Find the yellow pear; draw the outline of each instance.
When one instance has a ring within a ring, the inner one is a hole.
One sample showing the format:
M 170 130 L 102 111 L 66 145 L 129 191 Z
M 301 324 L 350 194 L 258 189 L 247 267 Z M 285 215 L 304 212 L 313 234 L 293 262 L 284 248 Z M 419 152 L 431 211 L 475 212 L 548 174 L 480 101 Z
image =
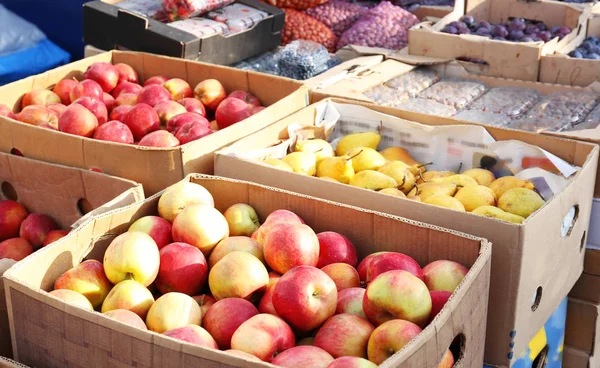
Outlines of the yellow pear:
M 354 148 L 365 147 L 376 149 L 382 137 L 376 132 L 363 132 L 361 133 L 354 133 L 344 136 L 338 143 L 336 150 L 336 155 L 341 156 L 345 155 Z
M 506 212 L 526 218 L 543 206 L 545 202 L 541 196 L 533 190 L 526 188 L 513 188 L 504 192 L 498 200 L 498 208 L 499 208 Z
M 324 176 L 319 178 L 322 179 L 326 181 L 332 181 L 330 182 L 340 183 L 335 179 L 330 177 Z
M 265 163 L 275 167 L 282 170 L 292 172 L 294 171 L 292 167 L 288 164 L 280 159 L 275 159 L 271 158 L 273 159 L 267 159 L 263 161 Z
M 373 170 L 365 170 L 355 174 L 350 180 L 349 185 L 355 186 L 371 190 L 376 190 L 376 191 L 387 188 L 395 188 L 399 185 L 394 179 L 388 176 Z
M 496 179 L 488 187 L 493 190 L 497 198 L 501 197 L 503 193 L 510 189 L 515 188 L 524 188 L 532 190 L 534 189 L 534 184 L 527 180 L 523 180 L 514 176 L 507 176 Z
M 481 206 L 470 212 L 476 214 L 482 216 L 493 218 L 509 222 L 518 224 L 522 223 L 525 219 L 521 216 L 506 212 L 501 209 L 494 206 Z
M 315 154 L 317 160 L 317 164 L 321 162 L 325 158 L 334 156 L 334 152 L 332 147 L 328 142 L 322 139 L 312 139 L 308 140 L 298 140 L 295 145 L 294 150 L 302 152 L 311 152 Z
M 441 183 L 448 182 L 464 187 L 474 185 L 478 185 L 477 181 L 476 181 L 472 177 L 460 174 L 450 175 L 452 176 L 432 178 L 429 182 L 436 183 Z
M 401 191 L 395 188 L 385 188 L 378 191 L 380 193 L 390 195 L 399 197 L 406 198 L 406 195 Z
M 496 203 L 496 197 L 494 193 L 491 189 L 486 186 L 480 185 L 476 185 L 474 186 L 467 186 L 462 188 L 458 190 L 454 197 L 460 201 L 464 206 L 466 211 L 470 212 L 481 206 L 494 206 Z
M 311 152 L 292 152 L 284 157 L 283 160 L 286 163 L 291 167 L 295 173 L 312 176 L 314 176 L 316 172 L 316 155 Z
M 399 183 L 399 187 L 397 189 L 405 193 L 410 192 L 414 187 L 416 182 L 416 178 L 414 174 L 410 170 L 411 167 L 405 163 L 400 161 L 389 161 L 380 167 L 378 171 L 386 175 L 391 177 Z
M 407 195 L 412 196 L 416 195 L 420 196 L 422 200 L 427 197 L 433 195 L 443 195 L 454 196 L 457 190 L 458 186 L 452 183 L 425 183 L 421 184 L 417 184 L 414 189 L 410 191 Z
M 329 157 L 325 158 L 318 164 L 317 171 L 317 177 L 328 177 L 333 179 L 341 183 L 348 184 L 351 178 L 354 176 L 355 172 L 353 168 L 352 159 L 343 156 L 341 157 Z
M 418 195 L 411 195 L 406 197 L 409 199 L 415 201 L 420 202 L 422 201 L 420 196 Z
M 422 198 L 422 202 L 426 203 L 459 211 L 466 211 L 463 205 L 460 201 L 453 197 L 446 195 L 432 195 L 425 198 Z
M 456 173 L 448 171 L 428 171 L 426 172 L 421 174 L 420 179 L 419 177 L 417 183 L 420 183 L 427 182 L 434 178 L 438 178 L 451 176 L 456 174 Z
M 491 171 L 485 169 L 479 168 L 473 168 L 463 172 L 462 175 L 466 175 L 471 177 L 477 181 L 481 185 L 488 186 L 496 179 L 494 175 Z
M 386 163 L 386 159 L 378 152 L 372 148 L 364 147 L 358 147 L 349 151 L 345 156 L 346 156 L 352 159 L 352 165 L 355 172 L 358 172 L 366 170 L 377 170 Z

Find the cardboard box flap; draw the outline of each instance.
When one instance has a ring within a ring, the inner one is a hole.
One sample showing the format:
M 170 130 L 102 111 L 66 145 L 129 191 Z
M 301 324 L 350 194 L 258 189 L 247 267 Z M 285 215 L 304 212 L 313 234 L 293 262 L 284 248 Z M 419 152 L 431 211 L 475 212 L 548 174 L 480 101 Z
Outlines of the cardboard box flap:
M 595 304 L 586 301 L 573 298 L 569 298 L 567 313 L 567 320 L 565 334 L 565 344 L 582 350 L 591 355 L 596 351 L 595 347 L 600 337 L 600 329 L 598 328 L 599 306 Z

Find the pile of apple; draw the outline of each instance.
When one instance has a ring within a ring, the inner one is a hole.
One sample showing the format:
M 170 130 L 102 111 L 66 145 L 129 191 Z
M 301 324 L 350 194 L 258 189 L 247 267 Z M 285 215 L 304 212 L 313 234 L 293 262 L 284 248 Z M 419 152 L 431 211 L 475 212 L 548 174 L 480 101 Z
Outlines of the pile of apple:
M 19 202 L 11 200 L 0 200 L 0 259 L 11 259 L 15 261 L 20 261 L 40 248 L 46 246 L 68 234 L 67 230 L 60 230 L 55 221 L 50 217 L 44 214 L 34 213 L 29 213 L 25 207 Z
M 188 83 L 182 79 L 157 76 L 147 79 L 142 87 L 138 82 L 138 75 L 132 67 L 123 63 L 114 65 L 104 62 L 96 62 L 90 66 L 84 74 L 84 80 L 66 79 L 59 81 L 52 90 L 42 89 L 35 90 L 23 95 L 20 113 L 13 113 L 6 105 L 0 105 L 0 116 L 7 116 L 25 123 L 80 136 L 101 140 L 152 147 L 174 147 L 196 140 L 241 121 L 264 109 L 257 97 L 239 89 L 228 94 L 222 84 L 214 79 L 208 79 L 199 83 L 193 91 Z M 215 116 L 215 121 L 209 123 L 208 116 Z
M 358 263 L 357 252 L 351 241 L 341 234 L 329 231 L 316 234 L 299 216 L 289 210 L 277 210 L 271 213 L 261 226 L 254 208 L 246 204 L 234 204 L 222 214 L 215 208 L 212 195 L 202 186 L 191 182 L 181 182 L 166 189 L 158 201 L 158 216 L 146 216 L 135 221 L 126 232 L 116 237 L 106 249 L 103 261 L 87 260 L 66 272 L 56 280 L 52 295 L 91 311 L 95 310 L 124 323 L 208 348 L 224 350 L 228 353 L 285 367 L 376 367 L 416 337 L 436 316 L 468 272 L 467 268 L 455 262 L 444 260 L 434 261 L 423 268 L 412 258 L 399 252 L 380 252 L 371 254 Z M 455 361 L 449 349 L 439 367 L 451 367 Z

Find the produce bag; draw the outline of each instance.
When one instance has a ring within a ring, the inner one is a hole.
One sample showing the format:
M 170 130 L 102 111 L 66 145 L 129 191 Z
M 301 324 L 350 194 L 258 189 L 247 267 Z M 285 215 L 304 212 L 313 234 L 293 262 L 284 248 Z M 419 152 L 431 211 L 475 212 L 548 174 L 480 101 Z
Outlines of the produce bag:
M 330 29 L 324 24 L 314 18 L 296 10 L 289 8 L 283 9 L 285 13 L 285 23 L 282 38 L 282 45 L 286 45 L 295 40 L 307 40 L 316 42 L 326 47 L 329 52 L 335 52 L 337 38 L 331 29 Z
M 162 9 L 167 14 L 170 21 L 174 21 L 182 19 L 185 19 L 201 15 L 233 3 L 234 0 L 162 0 Z
M 237 33 L 251 28 L 263 19 L 267 17 L 270 14 L 243 4 L 236 3 L 208 13 L 206 17 L 213 20 L 226 24 L 228 29 L 229 34 Z
M 306 10 L 305 13 L 321 22 L 331 29 L 336 36 L 340 37 L 342 33 L 352 26 L 360 17 L 368 11 L 368 7 L 355 3 L 351 3 L 344 0 L 332 0 L 320 5 Z
M 210 19 L 200 18 L 192 18 L 188 19 L 182 20 L 176 22 L 168 23 L 169 26 L 176 28 L 189 33 L 199 38 L 203 38 L 211 35 L 218 34 L 224 34 L 228 32 L 227 26 L 223 23 L 215 21 Z
M 281 76 L 301 80 L 309 79 L 319 74 L 328 69 L 328 64 L 330 61 L 330 55 L 325 47 L 315 42 L 300 40 L 292 42 L 279 52 L 279 56 L 278 63 Z
M 0 5 L 0 56 L 35 46 L 39 42 L 47 38 L 45 34 L 32 24 Z
M 268 3 L 273 6 L 280 8 L 287 8 L 299 10 L 304 10 L 315 7 L 328 1 L 326 0 L 264 0 Z M 287 22 L 287 17 L 286 20 Z

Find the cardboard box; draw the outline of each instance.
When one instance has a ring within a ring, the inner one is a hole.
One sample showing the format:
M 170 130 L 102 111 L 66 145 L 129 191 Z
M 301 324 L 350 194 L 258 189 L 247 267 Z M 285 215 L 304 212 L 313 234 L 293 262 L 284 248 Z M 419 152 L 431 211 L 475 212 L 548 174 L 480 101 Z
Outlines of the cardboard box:
M 53 218 L 62 229 L 68 229 L 83 218 L 84 220 L 112 209 L 138 202 L 144 199 L 142 186 L 132 181 L 86 170 L 51 164 L 4 153 L 0 153 L 0 166 L 1 198 L 17 200 L 25 206 L 31 214 L 33 212 L 46 214 Z M 7 310 L 2 282 L 0 278 L 0 356 L 12 357 Z M 12 259 L 0 259 L 0 276 L 15 263 Z
M 448 61 L 466 57 L 480 59 L 487 62 L 487 66 L 478 71 L 483 75 L 510 78 L 531 81 L 537 81 L 539 76 L 540 62 L 541 57 L 561 48 L 582 32 L 585 33 L 584 23 L 591 9 L 560 2 L 524 2 L 516 0 L 495 1 L 491 0 L 468 0 L 462 14 L 455 12 L 448 15 L 434 25 L 422 23 L 413 27 L 409 30 L 409 41 L 408 54 L 420 57 L 424 56 Z M 549 27 L 556 26 L 567 26 L 574 30 L 560 41 L 556 38 L 548 42 L 522 43 L 495 40 L 473 35 L 453 35 L 440 32 L 447 24 L 460 18 L 463 14 L 473 15 L 477 21 L 487 21 L 493 24 L 505 22 L 511 17 L 521 17 L 527 19 L 544 21 Z
M 581 276 L 569 294 L 570 297 L 587 301 L 597 304 L 600 304 L 600 250 L 594 248 L 590 248 L 589 244 L 585 251 L 584 269 Z M 592 222 L 590 222 L 590 233 L 593 226 L 594 226 Z M 590 235 L 588 235 L 589 240 Z
M 600 305 L 590 302 L 570 297 L 567 312 L 567 321 L 565 337 L 565 345 L 578 349 L 592 356 L 598 356 L 600 353 L 600 344 L 597 343 L 600 339 L 600 321 L 599 317 L 600 309 Z
M 273 49 L 279 46 L 281 42 L 285 16 L 283 11 L 266 3 L 255 0 L 236 0 L 241 3 L 263 11 L 269 14 L 267 18 L 263 19 L 250 29 L 227 36 L 217 34 L 200 39 L 194 35 L 180 30 L 146 16 L 121 9 L 115 5 L 123 0 L 99 0 L 85 3 L 83 7 L 83 36 L 84 42 L 102 49 L 111 50 L 121 46 L 130 50 L 139 51 L 223 65 L 230 65 L 237 62 Z
M 9 359 L 8 358 L 0 357 L 0 368 L 28 368 L 28 367 L 24 365 Z
M 596 357 L 591 356 L 585 352 L 578 349 L 567 346 L 565 346 L 563 352 L 563 367 L 567 368 L 594 368 L 600 366 L 600 360 Z
M 101 315 L 76 308 L 50 296 L 44 292 L 50 290 L 55 279 L 85 258 L 101 259 L 106 248 L 115 236 L 127 230 L 130 223 L 141 216 L 155 214 L 160 193 L 142 202 L 97 217 L 51 247 L 25 260 L 4 275 L 13 337 L 15 357 L 24 363 L 33 366 L 67 366 L 105 367 L 110 365 L 156 367 L 269 367 L 270 365 L 243 360 L 218 351 L 183 343 L 155 333 L 141 330 L 117 322 Z M 437 366 L 447 348 L 459 336 L 462 365 L 466 367 L 481 367 L 483 362 L 483 341 L 485 332 L 491 251 L 491 245 L 483 239 L 396 217 L 343 205 L 251 183 L 200 175 L 191 175 L 185 179 L 202 185 L 209 190 L 215 199 L 216 208 L 223 211 L 234 203 L 248 203 L 256 210 L 262 222 L 275 209 L 290 209 L 300 216 L 317 232 L 328 230 L 341 232 L 353 241 L 361 258 L 374 251 L 385 250 L 401 251 L 414 257 L 421 265 L 442 258 L 456 261 L 470 267 L 470 271 L 435 320 L 416 338 L 382 366 L 416 368 Z
M 268 108 L 239 123 L 196 141 L 174 148 L 150 148 L 96 140 L 41 128 L 0 117 L 0 152 L 9 152 L 16 148 L 26 157 L 87 169 L 97 168 L 108 174 L 130 179 L 143 184 L 146 195 L 151 195 L 180 180 L 191 172 L 212 173 L 214 151 L 266 126 L 271 122 L 278 120 L 307 105 L 308 101 L 306 89 L 301 83 L 288 79 L 251 72 L 179 59 L 134 52 L 112 51 L 75 62 L 39 75 L 0 87 L 0 102 L 18 111 L 21 97 L 32 89 L 50 87 L 63 78 L 80 77 L 89 65 L 99 61 L 130 64 L 137 72 L 142 81 L 152 76 L 161 75 L 182 78 L 193 86 L 205 79 L 214 78 L 221 81 L 228 92 L 239 89 L 248 91 L 258 97 Z
M 317 107 L 331 100 L 327 99 L 310 106 L 218 152 L 215 159 L 215 171 L 217 175 L 253 181 L 263 184 L 404 217 L 419 221 L 428 221 L 440 226 L 489 238 L 495 245 L 494 250 L 485 362 L 498 365 L 509 365 L 517 353 L 522 351 L 568 293 L 582 272 L 585 241 L 591 208 L 591 200 L 598 159 L 598 147 L 589 144 L 497 128 L 488 128 L 488 132 L 497 140 L 519 140 L 542 148 L 582 168 L 561 194 L 555 196 L 535 215 L 528 218 L 524 224 L 517 225 L 428 205 L 400 198 L 382 195 L 374 192 L 280 170 L 252 159 L 244 159 L 243 154 L 265 148 L 288 137 L 287 127 L 293 123 L 306 126 L 314 125 Z M 373 110 L 409 120 L 430 125 L 450 125 L 457 123 L 453 120 L 413 113 L 355 102 Z M 563 218 L 574 205 L 580 209 L 570 237 L 562 238 L 560 229 Z M 343 99 L 332 102 L 344 103 Z

